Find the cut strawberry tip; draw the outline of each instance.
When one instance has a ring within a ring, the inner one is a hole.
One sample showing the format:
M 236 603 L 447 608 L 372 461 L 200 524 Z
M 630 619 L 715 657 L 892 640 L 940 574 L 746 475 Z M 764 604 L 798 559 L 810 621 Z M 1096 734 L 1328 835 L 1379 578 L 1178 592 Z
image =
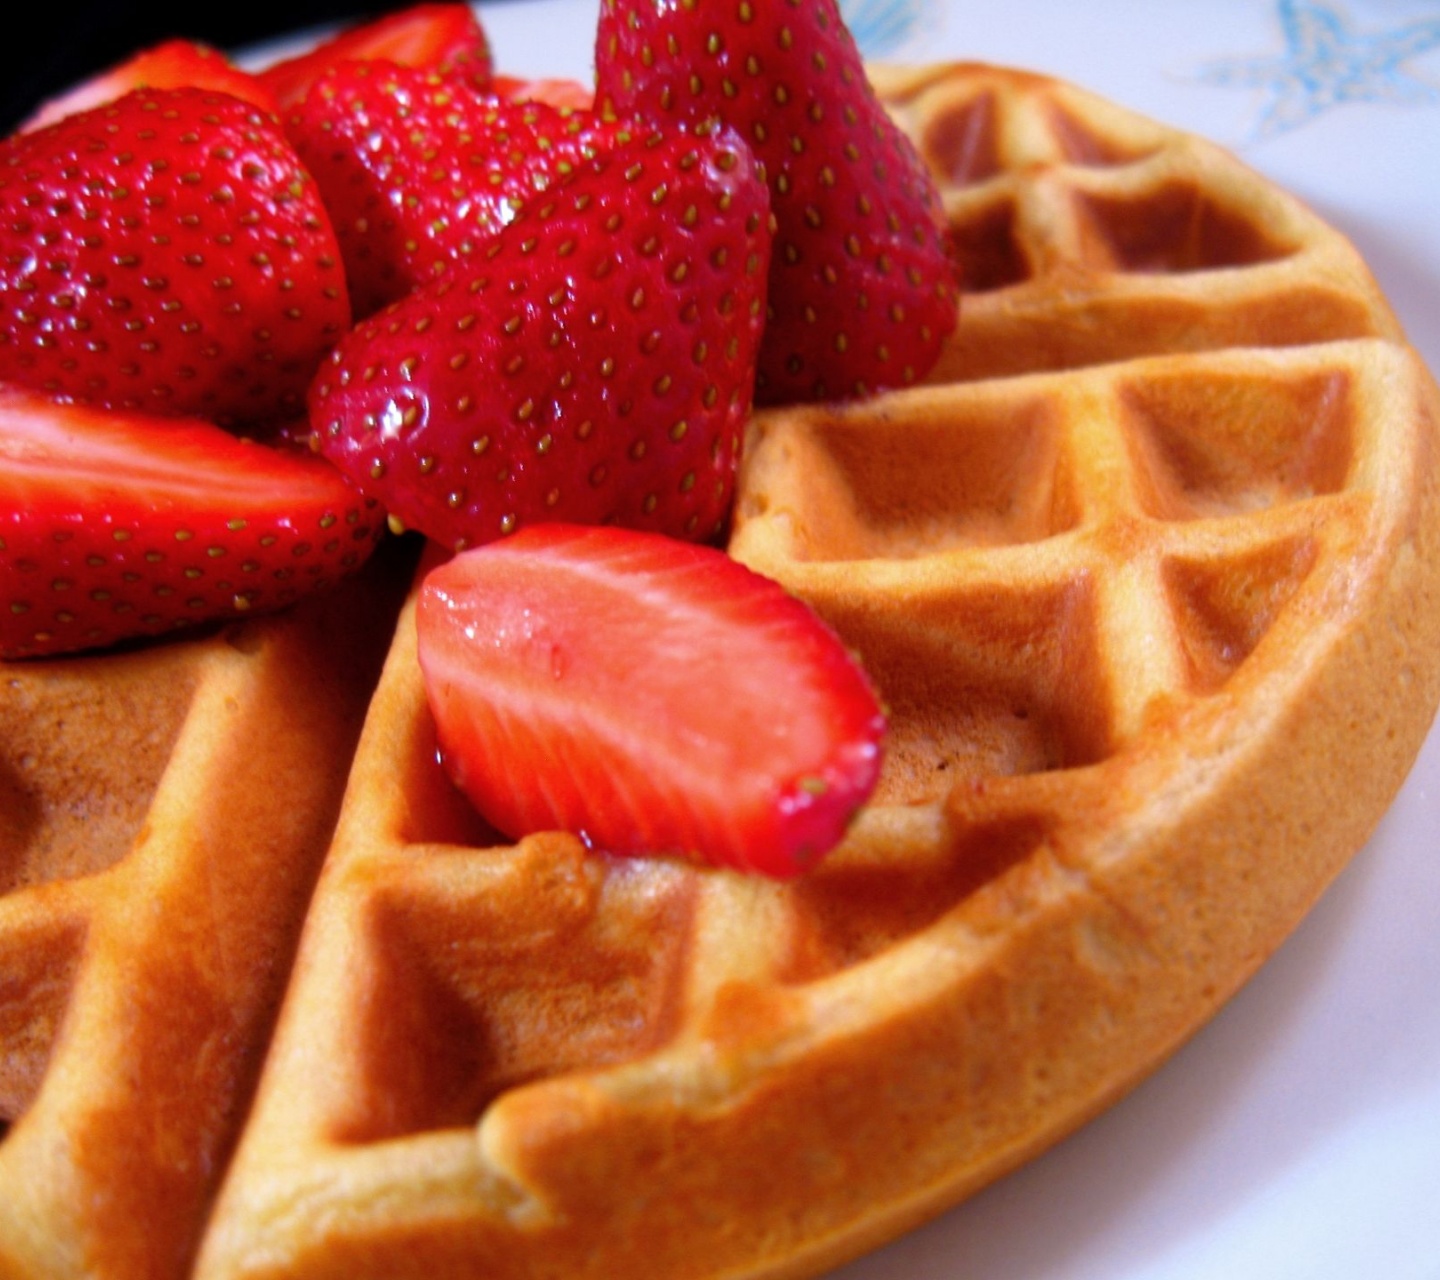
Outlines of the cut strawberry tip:
M 274 63 L 260 71 L 259 78 L 283 111 L 298 103 L 327 69 L 349 62 L 386 62 L 436 73 L 482 88 L 488 87 L 492 74 L 490 45 L 475 7 L 457 2 L 422 3 L 360 19 L 337 30 L 306 51 Z
M 202 42 L 176 38 L 145 48 L 120 63 L 89 78 L 41 104 L 19 127 L 19 132 L 30 132 L 53 124 L 66 117 L 111 102 L 134 89 L 192 87 L 228 93 L 273 114 L 278 109 L 275 100 L 258 79 L 229 60 L 224 53 Z

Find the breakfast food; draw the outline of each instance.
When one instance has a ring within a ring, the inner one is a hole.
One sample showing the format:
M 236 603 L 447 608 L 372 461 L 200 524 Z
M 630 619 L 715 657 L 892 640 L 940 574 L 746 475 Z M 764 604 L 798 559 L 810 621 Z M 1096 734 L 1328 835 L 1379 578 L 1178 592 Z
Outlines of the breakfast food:
M 783 588 L 715 548 L 614 527 L 540 524 L 492 547 L 463 553 L 425 575 L 416 610 L 417 648 L 441 763 L 480 813 L 511 840 L 541 831 L 567 830 L 608 854 L 670 855 L 782 877 L 800 875 L 836 845 L 877 782 L 884 717 L 868 681 L 836 635 Z M 774 715 L 777 696 L 784 699 L 785 716 Z
M 786 883 L 659 858 L 608 858 L 557 832 L 500 840 L 441 770 L 418 658 L 413 593 L 399 613 L 384 592 L 410 568 L 393 545 L 339 593 L 208 636 L 93 656 L 6 665 L 0 702 L 0 1273 L 27 1276 L 812 1275 L 890 1237 L 1014 1167 L 1095 1113 L 1163 1060 L 1263 961 L 1367 836 L 1409 768 L 1440 698 L 1440 397 L 1360 259 L 1337 232 L 1217 148 L 1038 75 L 976 65 L 872 72 L 883 99 L 939 179 L 949 233 L 969 271 L 960 320 L 925 384 L 844 403 L 772 408 L 752 417 L 738 475 L 731 554 L 807 601 L 859 654 L 889 713 L 884 762 L 874 798 L 826 862 Z M 372 695 L 365 637 L 389 650 Z
M 494 73 L 488 38 L 474 9 L 464 3 L 419 3 L 342 28 L 304 51 L 268 64 L 256 76 L 282 110 L 301 104 L 315 81 L 333 68 L 355 62 L 378 62 L 431 69 L 475 87 L 489 87 Z
M 230 435 L 206 420 L 99 411 L 0 383 L 0 500 L 8 516 L 0 533 L 7 607 L 0 617 L 0 660 L 102 648 L 120 641 L 191 628 L 197 620 L 272 611 L 331 586 L 365 561 L 386 525 L 380 511 L 320 460 Z
M 203 416 L 228 424 L 262 424 L 300 412 L 316 361 L 349 325 L 348 293 L 333 229 L 314 187 L 272 115 L 232 95 L 197 86 L 164 90 L 138 89 L 90 112 L 80 112 L 5 142 L 0 165 L 0 246 L 4 272 L 0 298 L 0 379 L 106 407 Z
M 698 127 L 718 119 L 742 134 L 765 173 L 776 227 L 769 276 L 766 330 L 755 380 L 758 403 L 832 400 L 911 383 L 927 374 L 955 323 L 957 290 L 934 179 L 910 140 L 871 91 L 858 49 L 835 4 L 757 6 L 743 2 L 719 13 L 696 4 L 661 5 L 625 0 L 601 0 L 596 39 L 596 98 L 603 112 Z
M 327 70 L 285 119 L 287 131 L 307 169 L 313 174 L 337 231 L 356 317 L 363 318 L 475 257 L 512 218 L 528 197 L 545 189 L 558 170 L 575 166 L 628 134 L 623 123 L 606 121 L 587 110 L 563 111 L 545 102 L 501 99 L 492 89 L 481 89 L 416 67 L 370 62 L 342 62 Z
M 359 576 L 290 610 L 178 642 L 78 658 L 4 664 L 0 702 L 0 1154 L 0 1276 L 183 1276 L 250 1094 L 311 887 L 327 846 L 350 758 L 398 602 L 395 565 L 389 548 Z
M 617 523 L 689 539 L 715 539 L 727 526 L 765 316 L 764 289 L 770 242 L 765 190 L 748 152 L 730 130 L 703 137 L 642 131 L 634 139 L 617 141 L 524 207 L 475 256 L 481 269 L 442 274 L 354 327 L 332 350 L 311 384 L 310 417 L 318 450 L 399 521 L 449 549 L 486 543 L 533 521 Z

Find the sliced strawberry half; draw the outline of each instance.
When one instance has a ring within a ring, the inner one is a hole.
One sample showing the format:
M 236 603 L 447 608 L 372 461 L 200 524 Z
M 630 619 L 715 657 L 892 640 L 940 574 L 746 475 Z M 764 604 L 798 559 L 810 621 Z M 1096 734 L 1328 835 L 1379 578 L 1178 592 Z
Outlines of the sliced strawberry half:
M 548 829 L 570 830 L 608 854 L 689 854 L 722 866 L 787 878 L 802 872 L 837 844 L 877 782 L 884 718 L 862 669 L 834 634 L 807 606 L 718 550 L 623 529 L 535 526 L 507 540 L 460 554 L 425 577 L 417 613 L 420 661 L 446 769 L 487 820 L 511 838 Z
M 193 87 L 228 93 L 274 114 L 278 105 L 267 87 L 257 77 L 230 61 L 222 52 L 203 42 L 176 38 L 141 51 L 45 103 L 20 128 L 25 132 L 49 125 L 65 117 L 114 100 L 135 89 Z
M 60 404 L 32 391 L 0 384 L 0 657 L 11 659 L 101 647 L 126 638 L 158 634 L 188 624 L 276 609 L 335 581 L 365 561 L 384 526 L 383 513 L 359 496 L 330 465 L 313 456 L 243 440 L 201 420 L 145 417 Z
M 470 5 L 461 3 L 417 4 L 380 17 L 348 26 L 304 52 L 260 70 L 259 77 L 283 111 L 301 100 L 314 82 L 329 69 L 350 61 L 383 61 L 443 74 L 482 89 L 488 87 L 492 72 L 491 50 L 479 17 Z

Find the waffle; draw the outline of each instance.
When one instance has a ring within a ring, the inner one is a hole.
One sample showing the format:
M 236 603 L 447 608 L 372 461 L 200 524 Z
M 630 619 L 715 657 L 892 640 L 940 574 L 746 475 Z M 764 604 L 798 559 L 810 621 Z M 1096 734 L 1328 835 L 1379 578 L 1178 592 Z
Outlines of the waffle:
M 76 751 L 155 723 L 135 799 L 117 800 L 107 867 L 65 866 L 0 898 L 0 1107 L 15 1123 L 0 1149 L 0 1274 L 160 1277 L 751 1277 L 815 1275 L 913 1226 L 1050 1146 L 1162 1063 L 1270 954 L 1373 829 L 1412 763 L 1440 698 L 1440 396 L 1356 253 L 1337 232 L 1219 149 L 1043 77 L 984 66 L 875 70 L 876 85 L 940 176 L 953 235 L 972 270 L 959 328 L 929 384 L 852 405 L 766 411 L 751 424 L 730 549 L 812 603 L 860 654 L 886 701 L 891 726 L 882 783 L 842 846 L 816 871 L 785 885 L 660 859 L 609 860 L 554 832 L 507 845 L 470 810 L 439 771 L 406 602 L 367 715 L 263 1063 L 258 1062 L 302 893 L 242 867 L 244 920 L 228 965 L 167 947 L 156 980 L 138 914 L 193 934 L 196 916 L 153 890 L 152 845 L 211 818 L 234 764 L 219 675 L 255 655 L 210 640 L 113 660 L 10 670 L 2 741 L 11 791 L 44 732 L 20 705 L 42 685 L 65 706 L 126 682 L 173 687 L 176 669 L 206 671 L 196 697 L 75 727 Z M 212 973 L 249 967 L 263 900 L 273 914 L 247 1032 L 195 1033 Z M 112 1140 L 65 1141 L 92 1091 L 106 1095 Z M 155 1012 L 143 1034 L 128 1013 L 110 1057 L 94 1046 L 117 1007 Z M 178 892 L 219 896 L 183 851 L 172 862 Z M 54 840 L 4 829 L 25 868 Z M 204 1070 L 175 1072 L 178 1045 L 200 1039 Z M 72 765 L 53 768 L 60 810 Z M 305 657 L 284 683 L 309 690 Z M 264 714 L 302 716 L 284 696 Z M 137 1063 L 179 1078 L 151 1084 Z
M 306 902 L 334 828 L 349 762 L 389 634 L 372 621 L 396 615 L 395 552 L 387 552 L 373 569 L 334 593 L 279 617 L 249 621 L 180 643 L 150 645 L 97 657 L 0 665 L 0 1277 L 163 1277 L 185 1275 L 250 1095 L 284 987 Z

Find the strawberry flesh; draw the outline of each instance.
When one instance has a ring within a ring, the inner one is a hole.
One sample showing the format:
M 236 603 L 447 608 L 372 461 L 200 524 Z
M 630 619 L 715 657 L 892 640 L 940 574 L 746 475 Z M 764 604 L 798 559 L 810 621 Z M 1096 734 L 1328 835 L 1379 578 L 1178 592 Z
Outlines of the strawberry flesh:
M 417 4 L 389 14 L 351 24 L 302 53 L 265 67 L 258 75 L 282 111 L 299 102 L 324 72 L 351 61 L 381 61 L 437 73 L 483 90 L 488 87 L 492 73 L 492 59 L 487 36 L 473 7 L 462 3 Z
M 768 196 L 746 147 L 726 130 L 709 136 L 657 133 L 604 152 L 525 207 L 486 247 L 468 273 L 454 273 L 365 320 L 335 348 L 311 387 L 310 416 L 319 449 L 399 521 L 452 549 L 484 543 L 532 522 L 617 523 L 702 541 L 716 535 L 727 521 L 744 426 L 751 404 L 769 247 Z
M 878 780 L 883 717 L 864 673 L 832 631 L 804 604 L 716 549 L 616 528 L 535 526 L 507 540 L 462 553 L 425 576 L 416 611 L 420 660 L 445 767 L 484 818 L 512 839 L 542 830 L 569 830 L 607 854 L 689 854 L 718 865 L 786 878 L 803 872 L 837 844 Z
M 191 87 L 229 93 L 273 114 L 278 104 L 258 77 L 232 63 L 223 53 L 205 43 L 179 38 L 168 40 L 141 51 L 45 103 L 21 127 L 24 132 L 43 127 L 65 117 L 110 102 L 137 88 L 157 89 Z
M 520 77 L 497 74 L 492 81 L 491 89 L 498 96 L 508 101 L 523 102 L 540 102 L 557 108 L 589 111 L 594 109 L 594 89 L 574 79 L 566 77 Z
M 296 410 L 325 351 L 350 323 L 349 303 L 338 246 L 316 188 L 271 116 L 229 95 L 184 88 L 134 91 L 114 102 L 0 143 L 0 378 L 96 404 L 153 413 L 204 416 L 227 424 L 257 421 Z
M 208 422 L 127 414 L 56 402 L 34 391 L 0 384 L 0 658 L 11 659 L 94 648 L 195 623 L 272 610 L 332 583 L 365 561 L 384 526 L 383 514 L 363 499 L 323 460 L 233 436 Z
M 772 403 L 851 397 L 919 381 L 930 371 L 957 319 L 958 294 L 937 189 L 913 146 L 884 112 L 865 76 L 862 58 L 833 0 L 715 5 L 628 0 L 602 0 L 596 43 L 597 102 L 610 114 L 693 124 L 718 119 L 737 128 L 766 169 L 777 226 L 769 288 L 770 314 L 758 372 L 757 402 Z
M 355 314 L 362 317 L 475 257 L 486 241 L 511 221 L 524 202 L 589 157 L 629 135 L 617 126 L 604 124 L 589 112 L 565 110 L 539 103 L 510 103 L 423 71 L 380 63 L 348 63 L 324 73 L 285 121 L 286 132 L 317 184 L 334 223 L 344 259 Z

